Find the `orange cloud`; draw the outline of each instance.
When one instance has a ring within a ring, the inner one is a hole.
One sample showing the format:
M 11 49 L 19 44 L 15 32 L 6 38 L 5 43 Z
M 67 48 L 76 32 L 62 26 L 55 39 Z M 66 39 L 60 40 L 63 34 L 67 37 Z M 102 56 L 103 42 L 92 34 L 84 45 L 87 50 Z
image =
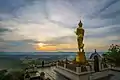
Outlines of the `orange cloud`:
M 55 45 L 51 45 L 40 43 L 39 43 L 34 46 L 36 50 L 41 51 L 53 51 L 62 50 L 63 51 L 67 49 L 68 51 L 68 49 L 72 49 L 73 48 L 74 49 L 78 47 L 74 44 L 61 44 Z
M 39 51 L 55 51 L 56 50 L 56 46 L 44 45 L 37 44 L 36 46 L 35 44 L 35 49 Z
M 76 48 L 78 47 L 74 44 L 59 44 L 58 46 L 57 44 L 57 49 L 63 49 L 63 50 L 68 48 L 69 49 Z
M 39 43 L 34 46 L 37 51 L 60 51 L 58 50 L 63 51 L 76 51 L 74 52 L 78 51 L 78 49 L 77 44 L 72 44 L 74 43 L 68 44 L 59 44 L 53 45 L 41 43 Z M 92 50 L 97 49 L 97 51 L 103 51 L 107 50 L 108 46 L 109 45 L 104 45 L 100 44 L 102 45 L 97 45 L 90 43 L 89 44 L 85 44 L 85 48 L 84 46 L 85 51 L 94 51 Z

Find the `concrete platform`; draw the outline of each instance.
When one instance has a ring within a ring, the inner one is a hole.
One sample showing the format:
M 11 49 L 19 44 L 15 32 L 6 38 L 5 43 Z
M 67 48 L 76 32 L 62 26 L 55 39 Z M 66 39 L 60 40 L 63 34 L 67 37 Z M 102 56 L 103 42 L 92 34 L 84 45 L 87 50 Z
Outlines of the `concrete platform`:
M 114 69 L 116 68 L 112 69 L 108 68 L 104 69 L 99 72 L 93 72 L 95 71 L 88 72 L 90 71 L 86 72 L 81 72 L 79 73 L 69 69 L 59 66 L 54 70 L 64 76 L 69 78 L 71 80 L 120 80 L 120 70 L 118 69 Z

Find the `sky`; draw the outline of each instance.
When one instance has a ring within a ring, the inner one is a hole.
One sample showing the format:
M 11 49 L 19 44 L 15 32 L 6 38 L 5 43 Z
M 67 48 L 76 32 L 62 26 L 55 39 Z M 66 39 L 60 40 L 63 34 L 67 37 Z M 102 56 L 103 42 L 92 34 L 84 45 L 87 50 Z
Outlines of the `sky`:
M 84 47 L 86 52 L 90 51 L 94 51 L 94 49 L 97 49 L 97 51 L 106 51 L 109 47 L 112 44 L 116 44 L 120 45 L 120 9 L 119 4 L 120 6 L 120 0 L 0 0 L 0 51 L 11 52 L 20 52 L 49 51 L 78 51 L 77 46 L 76 36 L 74 32 L 75 30 L 78 26 L 79 21 L 81 20 L 83 24 L 83 28 L 85 29 L 85 33 L 84 40 L 85 47 Z

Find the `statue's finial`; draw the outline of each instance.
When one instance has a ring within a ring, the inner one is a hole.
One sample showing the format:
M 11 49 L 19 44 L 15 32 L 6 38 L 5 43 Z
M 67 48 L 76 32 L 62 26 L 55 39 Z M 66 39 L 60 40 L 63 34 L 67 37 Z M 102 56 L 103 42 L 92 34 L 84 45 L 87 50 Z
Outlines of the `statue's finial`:
M 82 23 L 80 19 L 79 25 L 78 23 L 79 27 L 82 27 Z
M 95 48 L 95 52 L 96 54 L 96 50 Z

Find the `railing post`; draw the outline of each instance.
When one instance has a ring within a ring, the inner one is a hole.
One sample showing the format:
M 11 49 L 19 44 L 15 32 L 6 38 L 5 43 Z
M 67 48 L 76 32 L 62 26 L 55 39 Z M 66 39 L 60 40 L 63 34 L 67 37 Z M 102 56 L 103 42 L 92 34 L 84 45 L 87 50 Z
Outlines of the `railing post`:
M 104 65 L 102 63 L 102 71 L 104 69 Z
M 92 71 L 94 71 L 94 64 L 91 65 Z
M 64 68 L 68 67 L 67 66 L 67 64 L 64 64 Z
M 56 67 L 58 67 L 58 61 L 56 64 Z
M 90 71 L 91 71 L 90 66 L 86 66 L 87 70 Z
M 79 73 L 81 72 L 81 67 L 76 67 L 76 72 Z

